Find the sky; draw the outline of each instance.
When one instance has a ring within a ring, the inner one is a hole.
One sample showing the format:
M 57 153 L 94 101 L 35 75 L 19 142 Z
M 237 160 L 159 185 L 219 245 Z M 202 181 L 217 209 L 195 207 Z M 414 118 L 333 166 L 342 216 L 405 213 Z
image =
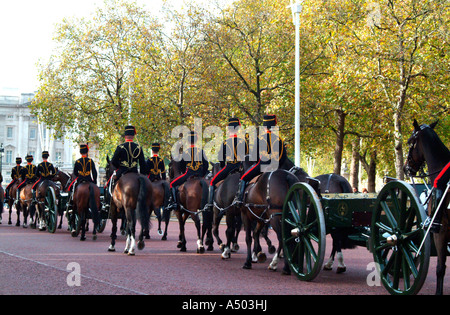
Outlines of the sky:
M 56 24 L 61 22 L 64 17 L 90 17 L 95 9 L 103 4 L 103 0 L 0 0 L 0 95 L 35 92 L 38 87 L 38 75 L 37 64 L 40 60 L 44 62 L 49 59 L 54 47 L 52 40 Z M 150 10 L 154 14 L 160 10 L 163 0 L 135 0 L 138 4 Z M 181 7 L 183 0 L 172 0 L 175 8 Z

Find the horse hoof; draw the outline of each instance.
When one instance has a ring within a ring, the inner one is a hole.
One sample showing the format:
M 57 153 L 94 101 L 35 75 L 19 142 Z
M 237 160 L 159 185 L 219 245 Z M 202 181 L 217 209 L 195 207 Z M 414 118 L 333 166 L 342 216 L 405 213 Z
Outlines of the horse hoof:
M 80 241 L 85 241 L 86 239 L 86 237 L 82 237 L 81 236 Z
M 161 239 L 161 240 L 166 241 L 167 239 L 166 235 L 165 237 L 164 235 Z
M 184 247 L 183 246 L 180 250 L 180 252 L 185 252 L 188 250 Z
M 97 239 L 97 235 L 93 235 L 93 240 L 96 241 Z
M 115 252 L 115 247 L 112 245 L 110 245 L 108 249 L 109 252 Z
M 344 273 L 346 271 L 346 267 L 338 267 L 336 272 L 337 274 Z
M 12 225 L 12 221 L 8 221 L 8 225 Z
M 130 253 L 129 252 L 126 248 L 123 253 L 126 254 Z
M 290 269 L 288 270 L 287 270 L 283 268 L 281 274 L 284 275 L 291 275 L 291 273 Z
M 177 244 L 177 248 L 182 248 L 182 243 L 179 241 Z
M 129 253 L 128 251 L 128 256 L 135 256 L 135 252 L 130 251 Z
M 212 244 L 207 247 L 207 251 L 214 251 L 214 248 Z
M 259 254 L 258 252 L 257 258 L 257 262 L 260 263 L 264 263 L 267 259 L 267 257 L 265 253 L 261 252 Z
M 163 235 L 163 231 L 160 229 L 159 228 L 157 232 L 159 236 L 162 236 Z
M 28 228 L 28 225 L 24 223 L 22 227 L 24 228 Z
M 18 227 L 20 226 L 20 222 L 17 222 L 15 226 Z M 8 222 L 8 225 L 12 225 L 12 222 Z
M 138 250 L 143 250 L 145 247 L 145 243 L 142 241 L 138 241 L 137 246 Z
M 77 236 L 77 232 L 74 230 L 71 231 L 71 236 L 74 237 L 76 237 Z
M 205 252 L 205 248 L 203 247 L 199 247 L 201 248 L 197 248 L 197 253 L 203 254 Z
M 273 254 L 277 251 L 276 250 L 275 246 L 271 245 L 273 246 L 269 246 L 268 250 L 269 254 Z
M 242 268 L 248 270 L 252 269 L 252 265 L 247 263 L 245 263 Z
M 237 244 L 236 244 L 233 246 L 232 247 L 231 251 L 234 252 L 238 252 L 240 248 L 241 247 Z
M 269 265 L 268 268 L 268 270 L 276 272 L 274 271 L 277 271 L 277 266 L 275 266 Z

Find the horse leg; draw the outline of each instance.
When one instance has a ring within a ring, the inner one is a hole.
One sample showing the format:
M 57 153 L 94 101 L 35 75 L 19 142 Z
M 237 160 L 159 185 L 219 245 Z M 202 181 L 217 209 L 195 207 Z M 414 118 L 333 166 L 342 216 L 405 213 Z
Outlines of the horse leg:
M 182 211 L 177 211 L 177 216 L 179 223 L 179 230 L 180 228 L 179 236 L 179 240 L 177 246 L 178 249 L 179 247 L 181 252 L 186 252 L 186 248 L 185 229 L 185 222 L 187 218 L 180 212 Z
M 248 218 L 245 218 L 243 219 L 246 236 L 247 254 L 246 262 L 244 264 L 243 269 L 252 269 L 252 252 L 251 248 L 252 242 L 252 228 Z
M 260 243 L 260 239 L 261 231 L 263 227 L 263 224 L 259 222 L 258 222 L 254 231 L 253 232 L 254 249 L 254 253 L 256 253 L 256 258 L 258 263 L 262 263 L 266 261 L 267 257 L 265 253 L 262 250 L 261 244 Z
M 11 220 L 12 212 L 12 205 L 13 203 L 8 201 L 9 209 L 9 214 L 8 225 L 12 225 L 12 218 Z M 16 206 L 17 219 L 16 226 L 20 226 L 20 213 L 21 212 L 17 211 L 17 207 Z
M 223 216 L 223 212 L 219 212 L 219 210 L 215 208 L 214 213 L 214 222 L 212 232 L 219 246 L 219 248 L 223 253 L 224 247 L 222 240 L 220 238 L 219 234 L 219 230 L 220 222 Z
M 60 221 L 58 226 L 57 229 L 62 229 L 63 217 L 65 216 L 63 215 L 60 216 Z
M 242 220 L 240 215 L 235 215 L 234 217 L 235 227 L 235 231 L 232 242 L 233 244 L 231 248 L 232 253 L 233 252 L 237 252 L 239 250 L 238 237 L 242 227 Z
M 206 234 L 205 246 L 206 244 L 207 246 L 207 251 L 212 251 L 214 250 L 213 245 L 212 228 L 213 214 L 211 211 L 205 211 L 207 212 L 203 212 L 203 216 L 202 235 L 202 242 Z
M 434 234 L 434 242 L 436 247 L 438 259 L 437 260 L 436 274 L 437 278 L 436 290 L 435 295 L 443 295 L 444 276 L 445 276 L 446 269 L 447 247 L 448 240 L 445 236 L 447 228 L 445 231 L 438 234 Z
M 161 239 L 162 240 L 167 240 L 167 234 L 168 226 L 170 219 L 170 210 L 163 208 L 163 212 L 165 221 L 165 230 L 163 235 Z
M 161 226 L 162 222 L 161 207 L 159 207 L 154 211 L 158 221 L 158 235 L 162 236 L 163 234 Z
M 197 253 L 203 254 L 205 251 L 205 249 L 203 243 L 202 232 L 201 223 L 199 218 L 198 215 L 194 214 L 190 217 L 194 220 L 196 229 L 197 231 Z
M 271 254 L 275 253 L 276 249 L 273 245 L 271 241 L 268 236 L 268 230 L 269 226 L 267 224 L 262 230 L 261 232 L 268 246 L 268 252 Z
M 136 243 L 135 238 L 136 224 L 136 220 L 135 218 L 131 218 L 131 220 L 127 220 L 127 239 L 128 241 L 128 237 L 130 241 L 128 245 L 129 245 L 128 255 L 133 256 L 135 255 Z M 143 230 L 141 236 L 143 237 L 144 234 Z
M 86 239 L 86 235 L 85 237 L 86 231 L 86 224 L 87 226 L 86 214 L 84 210 L 81 210 L 82 214 L 81 212 L 80 220 L 81 220 L 80 224 L 81 228 L 81 232 L 80 241 L 85 241 Z
M 281 256 L 281 252 L 283 244 L 281 228 L 280 219 L 279 217 L 274 217 L 271 221 L 271 225 L 276 233 L 279 245 L 273 258 L 268 268 L 270 270 L 275 271 L 277 270 L 279 257 Z
M 229 259 L 231 255 L 231 242 L 232 242 L 235 231 L 234 221 L 234 217 L 227 215 L 226 220 L 227 225 L 226 234 L 227 242 L 224 248 L 223 247 L 222 259 Z
M 117 219 L 118 213 L 117 215 L 117 210 L 115 207 L 111 207 L 110 212 L 111 216 L 112 228 L 110 238 L 111 236 L 111 241 L 108 251 L 113 252 L 115 252 L 115 242 L 117 238 L 117 223 L 118 217 Z

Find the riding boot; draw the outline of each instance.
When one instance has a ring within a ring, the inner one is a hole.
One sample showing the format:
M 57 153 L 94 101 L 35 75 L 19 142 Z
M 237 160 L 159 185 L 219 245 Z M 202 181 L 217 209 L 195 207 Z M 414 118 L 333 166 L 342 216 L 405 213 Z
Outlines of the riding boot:
M 241 179 L 239 182 L 238 187 L 238 189 L 233 203 L 234 203 L 239 206 L 241 206 L 243 203 L 244 194 L 246 186 L 247 186 L 247 182 Z
M 172 187 L 171 190 L 171 194 L 169 198 L 168 205 L 167 209 L 169 210 L 176 209 L 177 207 L 177 189 L 176 187 Z
M 214 187 L 215 186 L 211 185 L 209 187 L 208 201 L 207 202 L 206 209 L 207 211 L 211 211 L 213 210 L 214 200 Z
M 435 218 L 430 229 L 430 232 L 433 233 L 438 234 L 440 231 L 441 227 L 442 213 L 441 209 L 437 208 L 440 202 L 443 197 L 443 191 L 440 189 L 436 189 L 436 208 L 437 214 L 436 212 Z

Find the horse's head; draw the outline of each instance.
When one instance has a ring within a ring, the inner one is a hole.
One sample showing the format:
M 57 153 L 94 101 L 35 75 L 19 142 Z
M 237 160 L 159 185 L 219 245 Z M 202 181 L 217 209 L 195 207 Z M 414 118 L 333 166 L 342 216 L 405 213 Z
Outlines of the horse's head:
M 415 176 L 420 170 L 424 165 L 426 160 L 425 156 L 424 143 L 437 136 L 433 129 L 437 125 L 437 121 L 429 125 L 419 125 L 417 121 L 414 118 L 413 127 L 414 125 L 414 130 L 411 136 L 407 141 L 409 148 L 408 155 L 404 167 L 405 174 L 409 176 Z
M 107 162 L 107 165 L 105 167 L 105 180 L 108 181 L 110 179 L 114 172 L 114 171 L 118 169 L 114 166 L 109 158 L 109 156 L 108 154 L 106 158 Z
M 181 163 L 180 161 L 176 161 L 172 156 L 170 162 L 168 166 L 169 170 L 169 176 L 170 180 L 172 180 L 181 175 L 182 173 L 183 175 L 183 170 L 181 170 L 181 166 L 180 168 Z

